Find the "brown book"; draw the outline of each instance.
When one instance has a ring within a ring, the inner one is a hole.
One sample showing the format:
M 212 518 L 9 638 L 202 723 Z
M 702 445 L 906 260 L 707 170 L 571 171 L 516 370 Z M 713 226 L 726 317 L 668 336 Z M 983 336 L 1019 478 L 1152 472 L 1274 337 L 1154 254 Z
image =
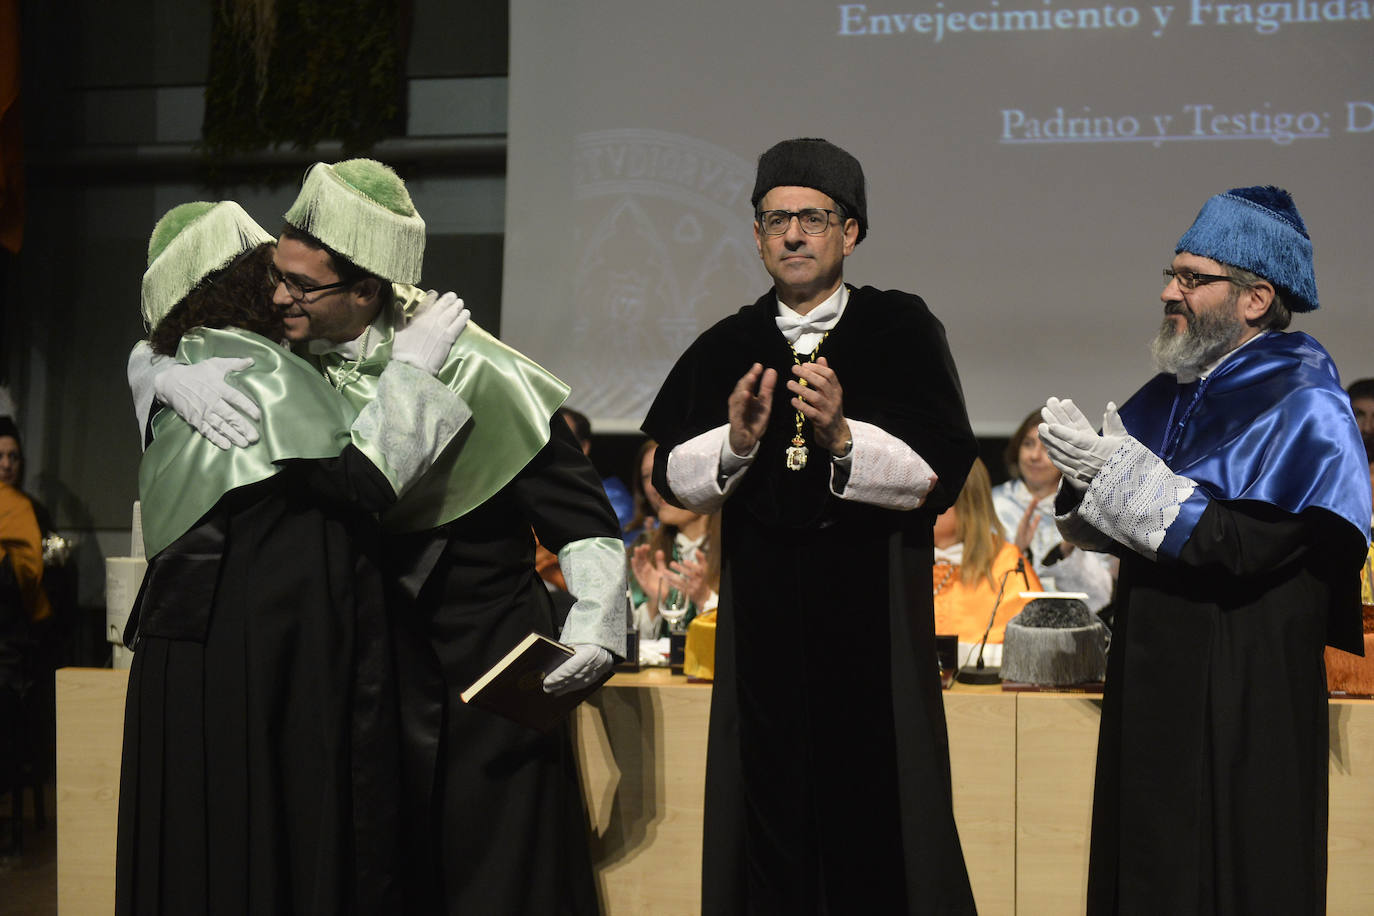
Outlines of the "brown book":
M 543 690 L 543 679 L 574 654 L 574 650 L 564 644 L 532 631 L 506 655 L 460 695 L 463 702 L 486 709 L 532 729 L 546 731 L 554 726 L 584 699 L 601 686 L 613 673 L 610 669 L 596 682 L 580 689 L 559 695 L 547 693 Z

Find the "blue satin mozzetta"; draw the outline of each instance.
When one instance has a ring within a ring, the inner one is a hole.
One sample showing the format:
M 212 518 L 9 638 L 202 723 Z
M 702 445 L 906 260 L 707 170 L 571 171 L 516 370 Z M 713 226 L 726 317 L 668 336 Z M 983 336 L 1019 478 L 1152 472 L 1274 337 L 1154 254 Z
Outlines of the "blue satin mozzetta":
M 1270 333 L 1240 348 L 1193 390 L 1179 385 L 1172 375 L 1160 374 L 1145 385 L 1119 411 L 1129 433 L 1161 457 L 1172 471 L 1196 482 L 1202 490 L 1186 500 L 1160 548 L 1162 555 L 1177 556 L 1210 499 L 1259 501 L 1295 514 L 1310 508 L 1322 508 L 1349 522 L 1367 540 L 1371 500 L 1368 468 L 1360 435 L 1333 361 L 1318 341 L 1303 333 Z

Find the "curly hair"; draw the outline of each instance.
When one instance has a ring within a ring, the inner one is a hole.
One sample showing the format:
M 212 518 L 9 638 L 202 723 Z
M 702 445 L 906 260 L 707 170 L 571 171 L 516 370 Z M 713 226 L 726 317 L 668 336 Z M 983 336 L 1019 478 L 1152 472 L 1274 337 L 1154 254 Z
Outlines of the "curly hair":
M 189 331 L 199 327 L 215 328 L 234 327 L 256 333 L 271 340 L 279 340 L 285 335 L 282 309 L 271 301 L 272 290 L 268 278 L 268 268 L 271 263 L 273 243 L 266 242 L 240 256 L 228 266 L 209 274 L 163 318 L 150 335 L 149 343 L 155 353 L 175 356 L 181 338 Z

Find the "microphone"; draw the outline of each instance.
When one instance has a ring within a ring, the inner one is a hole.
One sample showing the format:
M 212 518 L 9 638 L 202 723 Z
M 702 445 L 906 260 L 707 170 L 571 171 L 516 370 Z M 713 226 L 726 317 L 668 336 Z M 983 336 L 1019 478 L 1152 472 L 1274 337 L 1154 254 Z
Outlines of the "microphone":
M 987 627 L 979 643 L 978 653 L 975 665 L 966 665 L 959 669 L 955 679 L 961 683 L 977 685 L 988 685 L 1000 682 L 1000 666 L 991 666 L 985 667 L 983 659 L 984 650 L 1002 600 L 1007 579 L 1013 572 L 1020 571 L 1024 579 L 1024 560 L 1019 560 L 1016 568 L 1007 570 L 1002 576 L 998 591 Z

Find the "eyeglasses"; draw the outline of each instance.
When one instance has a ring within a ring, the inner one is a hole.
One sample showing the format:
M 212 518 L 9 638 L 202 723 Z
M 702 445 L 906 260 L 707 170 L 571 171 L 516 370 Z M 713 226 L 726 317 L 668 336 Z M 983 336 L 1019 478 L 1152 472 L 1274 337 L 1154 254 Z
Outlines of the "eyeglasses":
M 275 266 L 268 264 L 268 280 L 274 290 L 278 284 L 284 285 L 287 293 L 295 302 L 304 302 L 306 295 L 319 292 L 346 287 L 352 285 L 352 281 L 342 280 L 334 283 L 315 286 L 303 286 L 280 272 Z
M 1229 276 L 1224 275 L 1204 274 L 1185 269 L 1179 269 L 1165 268 L 1162 273 L 1166 278 L 1177 280 L 1180 288 L 1186 291 L 1191 291 L 1200 286 L 1216 282 L 1228 282 L 1244 287 L 1246 284 Z
M 835 211 L 821 208 L 807 208 L 798 211 L 778 210 L 766 210 L 758 213 L 757 220 L 765 235 L 774 236 L 786 233 L 793 218 L 797 218 L 802 231 L 806 234 L 815 236 L 824 234 L 830 226 L 830 217 L 833 213 L 838 219 L 841 215 Z

